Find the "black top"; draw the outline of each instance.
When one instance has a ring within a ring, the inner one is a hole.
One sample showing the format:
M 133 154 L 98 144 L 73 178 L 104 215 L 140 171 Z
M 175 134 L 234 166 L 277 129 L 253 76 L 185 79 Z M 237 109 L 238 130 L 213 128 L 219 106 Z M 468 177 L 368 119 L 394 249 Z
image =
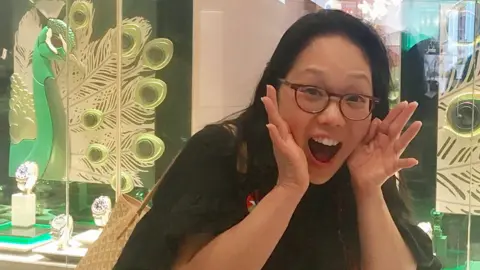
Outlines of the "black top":
M 212 233 L 217 236 L 239 222 L 248 214 L 247 197 L 253 191 L 245 187 L 245 179 L 239 176 L 237 169 L 237 148 L 233 134 L 222 126 L 208 126 L 193 136 L 168 172 L 153 199 L 153 207 L 136 226 L 114 269 L 119 270 L 171 270 L 171 266 L 176 257 L 176 251 L 183 236 L 199 233 Z M 349 200 L 340 208 L 338 199 L 342 196 L 353 196 L 348 185 L 341 185 L 342 180 L 332 180 L 323 185 L 311 185 L 298 206 L 287 229 L 263 270 L 353 270 L 346 265 L 344 240 L 359 244 L 355 213 L 344 218 L 338 218 L 340 209 L 354 210 L 356 205 L 349 205 L 355 200 Z M 441 270 L 440 263 L 433 257 L 431 241 L 425 233 L 415 225 L 396 221 L 399 230 L 414 255 L 420 270 Z M 249 173 L 247 177 L 256 177 Z

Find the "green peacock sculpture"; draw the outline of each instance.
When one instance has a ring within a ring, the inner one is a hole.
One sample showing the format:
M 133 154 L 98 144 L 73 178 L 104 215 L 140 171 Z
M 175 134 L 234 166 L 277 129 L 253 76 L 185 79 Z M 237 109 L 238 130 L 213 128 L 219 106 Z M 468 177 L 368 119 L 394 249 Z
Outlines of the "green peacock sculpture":
M 67 51 L 75 47 L 75 38 L 73 32 L 63 21 L 56 19 L 50 19 L 46 27 L 42 29 L 34 45 L 32 56 L 33 90 L 33 108 L 29 102 L 30 107 L 25 107 L 21 102 L 20 94 L 30 95 L 21 88 L 21 79 L 16 73 L 12 79 L 12 86 L 14 93 L 11 100 L 12 106 L 11 116 L 12 130 L 12 143 L 10 149 L 10 159 L 9 170 L 11 175 L 15 172 L 16 168 L 26 161 L 34 160 L 37 164 L 39 169 L 39 174 L 48 179 L 63 179 L 65 172 L 68 157 L 65 127 L 66 115 L 60 95 L 56 88 L 51 60 L 65 60 Z M 26 127 L 14 122 L 24 109 L 34 110 L 35 114 L 36 124 L 32 121 Z M 22 131 L 37 135 L 30 138 L 22 138 Z
M 122 28 L 112 27 L 102 37 L 92 41 L 92 29 L 94 21 L 94 4 L 88 0 L 78 0 L 73 2 L 67 12 L 68 20 L 49 18 L 46 27 L 41 26 L 39 13 L 35 6 L 25 14 L 16 33 L 9 120 L 11 137 L 9 175 L 13 176 L 17 167 L 25 161 L 35 161 L 39 166 L 40 179 L 51 180 L 68 179 L 72 181 L 109 184 L 115 187 L 117 182 L 117 161 L 120 160 L 122 192 L 130 192 L 134 187 L 143 186 L 142 178 L 152 176 L 154 161 L 162 156 L 165 148 L 163 141 L 154 134 L 155 108 L 163 102 L 167 93 L 167 83 L 155 78 L 155 72 L 165 67 L 173 57 L 173 43 L 165 38 L 150 39 L 151 27 L 148 21 L 140 17 L 123 19 Z M 118 33 L 122 35 L 122 44 L 116 43 Z M 121 63 L 121 80 L 118 80 L 117 71 Z

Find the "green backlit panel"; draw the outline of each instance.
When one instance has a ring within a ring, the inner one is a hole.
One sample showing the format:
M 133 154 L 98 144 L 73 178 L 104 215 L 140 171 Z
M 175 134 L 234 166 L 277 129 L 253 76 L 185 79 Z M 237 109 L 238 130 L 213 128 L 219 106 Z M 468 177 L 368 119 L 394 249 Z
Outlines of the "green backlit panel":
M 43 242 L 51 239 L 50 233 L 50 225 L 45 225 L 37 224 L 30 228 L 17 228 L 12 226 L 10 222 L 0 225 L 0 243 L 17 244 L 33 244 Z
M 470 264 L 470 268 L 468 269 L 473 270 L 480 270 L 480 262 L 471 262 Z M 443 270 L 467 270 L 467 266 L 465 265 L 461 266 L 460 266 L 453 268 L 443 268 Z

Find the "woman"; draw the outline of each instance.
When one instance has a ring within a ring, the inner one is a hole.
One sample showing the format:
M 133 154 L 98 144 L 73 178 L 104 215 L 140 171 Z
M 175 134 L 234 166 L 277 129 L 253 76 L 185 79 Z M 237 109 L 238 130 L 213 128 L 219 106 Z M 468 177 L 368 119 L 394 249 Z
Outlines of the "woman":
M 415 122 L 401 135 L 402 130 L 417 107 L 416 103 L 401 103 L 389 113 L 387 96 L 390 80 L 389 63 L 386 49 L 373 29 L 346 13 L 329 10 L 303 16 L 283 36 L 260 80 L 252 104 L 235 119 L 207 127 L 193 136 L 167 173 L 153 201 L 153 207 L 137 225 L 114 269 L 237 270 L 279 270 L 348 269 L 379 270 L 440 269 L 440 265 L 433 255 L 431 241 L 423 232 L 410 222 L 407 209 L 399 195 L 393 175 L 400 170 L 418 164 L 414 158 L 400 158 L 401 153 L 421 128 L 421 122 Z

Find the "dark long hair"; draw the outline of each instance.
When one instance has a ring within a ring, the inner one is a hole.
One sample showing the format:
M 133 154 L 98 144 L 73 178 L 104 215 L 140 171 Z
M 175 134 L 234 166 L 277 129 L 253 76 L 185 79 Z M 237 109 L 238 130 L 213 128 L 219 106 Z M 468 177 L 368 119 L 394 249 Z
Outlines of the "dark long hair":
M 266 96 L 266 88 L 268 84 L 279 88 L 279 78 L 285 78 L 298 56 L 315 38 L 328 35 L 341 35 L 347 38 L 362 50 L 371 70 L 374 96 L 380 99 L 372 114 L 373 117 L 382 119 L 389 113 L 388 91 L 390 87 L 391 79 L 389 60 L 387 50 L 378 34 L 371 26 L 348 14 L 337 10 L 323 10 L 309 14 L 301 18 L 290 27 L 283 36 L 266 67 L 258 84 L 251 105 L 235 119 L 231 120 L 238 128 L 238 137 L 239 143 L 245 143 L 247 147 L 248 159 L 248 170 L 266 174 L 276 168 L 271 142 L 266 127 L 267 115 L 260 97 Z M 409 217 L 409 212 L 404 201 L 400 196 L 395 181 L 392 177 L 383 186 L 384 197 L 391 212 L 395 219 L 405 219 Z M 250 184 L 266 193 L 275 185 L 276 177 L 260 177 L 259 182 Z M 333 178 L 349 176 L 347 167 L 343 166 Z

